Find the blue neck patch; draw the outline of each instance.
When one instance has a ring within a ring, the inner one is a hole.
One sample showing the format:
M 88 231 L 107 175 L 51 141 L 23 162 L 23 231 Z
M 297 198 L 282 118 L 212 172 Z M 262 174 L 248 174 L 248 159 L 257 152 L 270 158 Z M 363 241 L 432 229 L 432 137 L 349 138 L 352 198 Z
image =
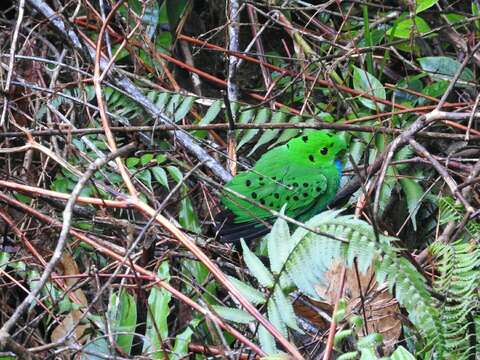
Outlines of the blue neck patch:
M 335 165 L 339 173 L 341 173 L 343 169 L 343 166 L 340 160 L 336 159 L 338 160 L 335 160 Z

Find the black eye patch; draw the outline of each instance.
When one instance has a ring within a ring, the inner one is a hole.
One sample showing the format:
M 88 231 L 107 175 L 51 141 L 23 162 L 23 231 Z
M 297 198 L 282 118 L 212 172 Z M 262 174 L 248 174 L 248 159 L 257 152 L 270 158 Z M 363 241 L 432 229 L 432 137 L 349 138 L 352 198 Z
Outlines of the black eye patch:
M 328 148 L 327 147 L 323 147 L 320 151 L 321 154 L 323 155 L 327 155 L 328 151 Z

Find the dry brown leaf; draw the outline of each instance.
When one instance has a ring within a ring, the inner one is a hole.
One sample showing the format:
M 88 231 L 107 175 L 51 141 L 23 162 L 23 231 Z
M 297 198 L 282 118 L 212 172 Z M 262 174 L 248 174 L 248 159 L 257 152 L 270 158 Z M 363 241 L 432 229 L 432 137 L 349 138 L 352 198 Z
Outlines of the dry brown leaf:
M 343 297 L 347 299 L 348 303 L 347 310 L 347 316 L 354 314 L 366 317 L 366 321 L 368 333 L 377 332 L 383 336 L 384 349 L 387 354 L 393 349 L 401 334 L 401 330 L 400 309 L 396 300 L 388 291 L 387 287 L 383 284 L 379 284 L 376 282 L 372 268 L 369 268 L 365 274 L 359 274 L 358 278 L 354 269 L 347 269 L 344 293 Z M 336 301 L 340 284 L 340 277 L 343 266 L 341 262 L 336 262 L 326 274 L 327 286 L 318 285 L 316 288 L 317 293 L 329 303 L 333 307 Z M 362 329 L 358 336 L 365 336 Z M 364 304 L 362 307 L 362 294 L 364 299 Z
M 63 275 L 79 275 L 79 270 L 77 265 L 73 258 L 67 253 L 63 253 L 61 258 L 57 267 Z M 84 293 L 81 289 L 74 290 L 75 298 L 79 301 L 79 305 L 87 307 L 88 303 L 87 299 Z M 76 278 L 66 278 L 65 281 L 66 285 L 70 288 L 76 284 L 77 280 Z
M 83 312 L 79 309 L 73 309 L 70 313 L 66 315 L 58 326 L 52 331 L 51 338 L 52 341 L 58 341 L 71 331 L 74 326 L 78 324 L 74 331 L 74 337 L 75 341 L 79 341 L 84 333 L 90 326 L 89 324 L 79 324 L 78 321 L 82 318 Z M 79 269 L 73 258 L 68 253 L 64 253 L 61 258 L 56 270 L 64 275 L 75 275 L 79 274 Z M 87 299 L 84 293 L 81 289 L 74 290 L 76 301 L 83 307 L 87 307 L 88 303 Z M 68 278 L 64 281 L 68 287 L 74 286 L 77 280 L 74 278 Z

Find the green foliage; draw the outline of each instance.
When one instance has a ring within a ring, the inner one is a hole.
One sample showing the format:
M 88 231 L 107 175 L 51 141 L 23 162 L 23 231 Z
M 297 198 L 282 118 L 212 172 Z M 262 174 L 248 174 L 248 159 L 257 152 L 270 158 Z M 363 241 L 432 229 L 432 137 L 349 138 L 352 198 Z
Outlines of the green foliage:
M 439 221 L 442 225 L 452 221 L 461 221 L 464 215 L 464 210 L 462 205 L 456 203 L 454 199 L 450 197 L 441 197 L 439 200 L 439 205 L 440 217 Z M 476 220 L 472 220 L 467 222 L 464 229 L 468 232 L 469 236 L 475 239 L 480 235 L 480 224 Z
M 424 19 L 419 16 L 415 16 L 414 18 L 410 19 L 399 20 L 399 22 L 395 24 L 395 26 L 391 28 L 387 31 L 387 35 L 392 36 L 392 35 L 398 38 L 404 39 L 408 39 L 415 34 L 423 34 L 427 33 L 431 30 L 429 25 Z
M 110 321 L 110 330 L 114 335 L 115 340 L 125 353 L 130 354 L 134 336 L 135 329 L 137 324 L 137 312 L 135 298 L 125 290 L 122 290 L 118 293 L 114 293 L 111 295 L 107 317 Z
M 419 353 L 431 351 L 439 356 L 446 353 L 448 346 L 444 327 L 439 310 L 439 302 L 433 297 L 425 280 L 412 264 L 402 257 L 394 246 L 394 238 L 375 233 L 372 227 L 365 222 L 348 215 L 340 215 L 340 211 L 326 211 L 314 217 L 306 223 L 307 228 L 315 228 L 318 234 L 299 227 L 290 237 L 285 221 L 279 218 L 268 238 L 271 263 L 277 269 L 281 268 L 282 272 L 275 272 L 279 284 L 293 282 L 300 290 L 313 297 L 318 297 L 314 290 L 317 283 L 325 283 L 324 275 L 334 260 L 343 260 L 346 266 L 351 266 L 355 258 L 360 271 L 365 272 L 369 266 L 374 266 L 379 283 L 386 282 L 401 305 L 407 310 L 410 320 L 419 332 L 417 344 Z M 268 318 L 282 331 L 287 323 L 279 314 L 289 314 L 293 320 L 294 316 L 283 303 L 276 298 L 274 289 L 274 303 L 268 307 Z M 267 270 L 263 265 L 255 264 L 248 260 L 249 266 L 254 274 L 265 274 Z M 271 288 L 271 276 L 257 275 L 257 280 Z M 246 258 L 254 256 L 245 246 Z M 371 345 L 365 345 L 367 348 L 360 351 L 370 353 Z M 362 342 L 371 344 L 366 339 Z M 283 286 L 284 291 L 289 287 Z M 258 272 L 260 266 L 262 271 Z
M 324 122 L 339 124 L 383 112 L 397 111 L 396 105 L 410 108 L 409 112 L 362 120 L 362 125 L 381 126 L 400 133 L 409 127 L 419 112 L 414 107 L 434 104 L 443 95 L 470 50 L 440 36 L 438 30 L 454 31 L 468 45 L 480 35 L 479 1 L 468 3 L 419 0 L 403 3 L 401 9 L 366 2 L 357 7 L 345 2 L 335 2 L 319 13 L 306 6 L 301 14 L 270 1 L 262 3 L 263 10 L 275 9 L 292 23 L 293 35 L 289 31 L 276 38 L 284 29 L 266 24 L 266 31 L 258 35 L 265 48 L 261 60 L 288 71 L 268 71 L 274 86 L 255 74 L 248 74 L 240 102 L 231 105 L 239 124 L 290 124 Z M 406 248 L 408 232 L 422 251 L 447 223 L 463 221 L 465 212 L 462 206 L 443 194 L 442 180 L 433 182 L 434 172 L 407 161 L 389 167 L 381 190 L 378 234 L 365 222 L 332 210 L 309 219 L 307 226 L 316 230 L 317 234 L 300 227 L 295 229 L 279 218 L 264 243 L 270 260 L 268 266 L 242 242 L 243 258 L 255 285 L 247 283 L 248 275 L 230 280 L 249 301 L 258 306 L 286 337 L 299 330 L 289 295 L 296 288 L 316 298 L 315 286 L 326 281 L 325 273 L 337 258 L 350 267 L 355 258 L 362 271 L 373 265 L 378 280 L 386 283 L 409 317 L 408 351 L 399 345 L 389 358 L 393 359 L 434 358 L 474 358 L 480 351 L 474 341 L 480 337 L 480 320 L 478 300 L 480 223 L 469 219 L 463 229 L 456 230 L 454 243 L 431 245 L 436 263 L 428 280 L 400 253 L 411 249 L 398 249 L 399 239 Z M 204 23 L 209 11 L 218 17 L 214 7 L 187 0 L 146 1 L 129 0 L 121 4 L 108 32 L 114 53 L 129 30 L 141 25 L 115 60 L 123 73 L 134 72 L 131 77 L 172 124 L 206 124 L 225 123 L 225 104 L 216 88 L 204 86 L 212 98 L 193 96 L 186 91 L 173 92 L 152 90 L 143 78 L 169 86 L 162 76 L 169 63 L 160 64 L 156 53 L 178 54 L 172 50 L 177 33 L 211 34 L 203 39 L 224 47 L 223 24 Z M 198 177 L 185 178 L 183 163 L 197 163 L 189 152 L 171 153 L 178 147 L 163 131 L 141 137 L 148 140 L 126 159 L 126 166 L 144 202 L 160 203 L 169 195 L 168 210 L 183 229 L 193 232 L 202 241 L 203 220 L 210 217 L 210 204 L 202 203 L 207 196 L 199 195 Z M 99 127 L 94 88 L 84 81 L 72 82 L 74 77 L 57 64 L 48 64 L 46 79 L 58 79 L 62 86 L 41 83 L 43 98 L 29 107 L 13 97 L 8 106 L 15 106 L 31 118 L 31 130 L 49 129 L 51 124 L 78 127 Z M 68 135 L 67 131 L 49 144 L 57 156 L 66 158 L 64 163 L 38 156 L 31 157 L 33 166 L 41 162 L 42 177 L 37 184 L 68 195 L 89 163 L 110 152 L 104 135 Z M 148 289 L 150 309 L 145 350 L 153 357 L 178 359 L 189 356 L 188 344 L 194 335 L 211 341 L 210 331 L 199 316 L 179 327 L 169 319 L 177 305 L 163 289 Z M 161 264 L 160 271 L 168 282 L 170 274 L 189 277 L 179 288 L 226 319 L 244 325 L 253 325 L 252 317 L 241 309 L 224 307 L 215 294 L 219 285 L 201 263 L 181 257 Z M 117 344 L 130 355 L 136 321 L 136 298 L 124 289 L 111 292 L 106 316 Z M 296 137 L 303 130 L 293 127 L 286 129 L 235 129 L 239 159 L 257 160 L 261 154 Z M 110 83 L 102 89 L 112 125 L 152 125 L 160 123 L 141 106 Z M 363 172 L 398 134 L 347 132 L 350 154 Z M 95 174 L 96 184 L 88 183 L 80 195 L 109 199 L 125 188 L 113 161 Z M 14 252 L 0 252 L 0 269 L 15 275 L 32 289 L 37 286 L 39 270 L 16 258 Z M 378 336 L 357 339 L 353 324 L 336 335 L 337 346 L 347 337 L 356 339 L 356 349 L 339 358 L 377 359 Z M 448 101 L 468 103 L 477 96 L 477 68 L 466 66 Z M 77 306 L 53 281 L 42 292 L 42 301 L 63 317 Z M 224 53 L 211 51 L 203 59 L 204 48 L 191 46 L 194 66 L 220 77 L 225 75 L 214 66 L 224 61 Z M 97 326 L 94 339 L 85 350 L 115 357 L 97 314 L 86 314 Z M 190 132 L 194 139 L 216 153 L 223 152 L 222 131 L 214 133 L 201 130 Z M 108 226 L 98 226 L 91 218 L 75 219 L 72 225 L 108 239 L 118 234 Z M 44 33 L 48 45 L 40 56 L 31 48 L 32 58 L 57 58 L 61 51 L 52 52 L 52 48 L 63 44 L 54 33 Z M 73 250 L 104 268 L 110 259 L 100 256 L 93 247 L 82 244 Z M 257 336 L 261 345 L 270 355 L 278 352 L 274 338 L 260 325 Z M 16 198 L 53 216 L 54 208 L 25 194 L 15 193 Z M 5 153 L 6 173 L 15 178 L 24 158 Z M 442 158 L 450 153 L 445 136 L 441 142 L 425 140 L 425 145 Z M 42 66 L 35 66 L 35 77 L 15 67 L 31 89 L 44 75 Z M 80 25 L 90 11 L 80 4 L 65 8 L 65 22 L 75 10 L 81 19 L 71 29 Z M 104 213 L 135 221 L 132 210 L 114 209 Z M 410 160 L 414 155 L 406 146 L 395 154 L 394 161 Z M 462 130 L 449 128 L 439 121 L 428 130 L 451 134 Z M 136 138 L 128 133 L 115 134 L 119 146 Z M 251 89 L 267 97 L 261 104 L 248 98 Z M 99 30 L 89 26 L 81 31 L 95 41 Z M 91 72 L 88 62 L 75 61 L 73 68 Z M 76 59 L 67 47 L 62 66 Z M 189 70 L 172 71 L 184 81 Z M 36 141 L 46 145 L 50 138 L 33 136 Z M 25 92 L 25 99 L 33 98 L 38 90 Z M 386 231 L 399 234 L 400 239 L 382 235 Z M 348 201 L 346 208 L 357 202 L 358 193 Z M 465 178 L 460 166 L 455 180 Z M 355 95 L 344 87 L 350 87 L 365 95 Z M 52 319 L 45 319 L 45 329 L 49 329 Z M 116 81 L 106 76 L 103 84 Z M 342 308 L 335 315 L 341 322 Z M 381 104 L 364 94 L 383 100 Z M 353 164 L 348 162 L 346 168 L 352 172 Z M 246 59 L 240 71 L 251 63 Z M 399 230 L 396 221 L 406 223 Z M 216 246 L 209 255 L 216 256 Z M 168 354 L 163 346 L 167 340 Z
M 378 283 L 386 283 L 398 301 L 405 309 L 417 332 L 415 355 L 422 356 L 432 354 L 437 358 L 442 358 L 447 354 L 455 354 L 456 358 L 466 359 L 472 351 L 473 338 L 478 330 L 478 303 L 476 295 L 480 278 L 480 252 L 474 243 L 459 242 L 452 245 L 437 244 L 431 249 L 439 259 L 441 275 L 431 289 L 427 284 L 426 280 L 408 260 L 401 256 L 394 244 L 397 239 L 375 233 L 370 225 L 349 215 L 341 215 L 339 211 L 327 211 L 314 217 L 306 223 L 307 228 L 315 228 L 318 234 L 299 227 L 291 236 L 285 220 L 279 218 L 267 238 L 270 270 L 242 243 L 245 262 L 259 283 L 270 292 L 271 296 L 262 296 L 260 292 L 249 285 L 232 278 L 236 287 L 248 298 L 258 304 L 267 302 L 268 319 L 283 333 L 287 335 L 287 328 L 299 330 L 287 294 L 293 290 L 292 283 L 309 296 L 318 297 L 314 290 L 316 285 L 326 281 L 324 276 L 334 260 L 342 260 L 346 266 L 351 267 L 355 258 L 360 271 L 364 272 L 370 266 L 374 266 Z M 377 359 L 375 348 L 381 341 L 377 335 L 372 334 L 359 341 L 357 352 L 344 354 L 342 358 L 349 358 L 355 354 L 361 354 L 362 358 Z M 217 307 L 218 312 L 229 320 L 240 323 L 248 323 L 254 320 L 241 310 Z M 275 353 L 274 339 L 260 327 L 259 338 L 263 348 Z M 414 356 L 400 346 L 391 355 L 391 359 L 410 359 Z M 354 335 L 351 330 L 337 333 L 336 343 L 341 343 L 345 337 Z M 335 316 L 336 321 L 343 321 L 344 312 L 341 305 Z M 445 294 L 446 298 L 440 301 L 433 293 Z M 352 320 L 352 326 L 361 327 Z
M 170 303 L 172 295 L 164 289 L 152 288 L 148 300 L 148 308 L 147 321 L 144 344 L 144 351 L 150 354 L 151 358 L 156 359 L 163 359 L 165 355 L 164 352 L 164 341 L 168 338 L 169 332 L 167 318 L 170 312 Z M 157 272 L 158 277 L 168 282 L 170 278 L 168 262 L 163 262 L 160 266 Z
M 440 1 L 438 0 L 416 0 L 416 6 L 415 11 L 417 14 L 430 8 Z
M 359 90 L 371 96 L 374 96 L 385 101 L 386 97 L 385 89 L 379 80 L 369 73 L 364 70 L 354 66 L 353 77 L 353 87 L 357 90 Z M 384 105 L 373 101 L 369 99 L 365 98 L 360 98 L 361 103 L 366 107 L 373 110 L 377 109 L 382 110 L 384 109 Z
M 452 244 L 434 243 L 431 247 L 432 253 L 438 258 L 438 268 L 440 275 L 434 285 L 435 290 L 446 298 L 442 301 L 441 319 L 444 326 L 447 351 L 453 354 L 457 354 L 458 358 L 466 359 L 470 358 L 472 354 L 479 353 L 480 349 L 476 337 L 479 331 L 478 319 L 480 315 L 480 306 L 478 300 L 478 286 L 480 282 L 480 250 L 476 241 L 469 242 L 461 240 Z
M 478 350 L 474 339 L 478 332 L 479 307 L 477 294 L 480 281 L 480 252 L 476 243 L 462 240 L 452 244 L 434 244 L 431 249 L 438 260 L 440 275 L 431 289 L 427 284 L 426 280 L 408 260 L 402 257 L 394 245 L 396 239 L 375 233 L 370 225 L 349 215 L 340 215 L 340 211 L 327 211 L 309 220 L 305 225 L 309 228 L 315 228 L 318 234 L 299 227 L 291 236 L 284 220 L 279 217 L 267 239 L 272 275 L 266 275 L 268 271 L 259 261 L 255 263 L 246 259 L 256 256 L 243 245 L 245 259 L 249 267 L 263 285 L 272 289 L 272 276 L 277 279 L 278 284 L 293 282 L 300 290 L 313 297 L 318 297 L 314 290 L 315 285 L 326 281 L 324 275 L 334 260 L 343 260 L 346 266 L 351 266 L 355 258 L 361 272 L 370 266 L 374 266 L 378 283 L 386 283 L 398 301 L 405 309 L 418 334 L 416 352 L 420 356 L 431 354 L 439 358 L 449 354 L 461 359 L 466 359 Z M 276 309 L 273 305 L 268 307 L 268 318 L 284 332 L 286 322 L 280 314 L 289 313 L 289 307 L 278 300 L 274 293 Z M 441 199 L 442 221 L 451 221 L 458 217 L 457 208 L 447 199 Z M 369 342 L 368 337 L 358 343 L 358 351 L 367 358 L 376 359 L 374 342 Z M 392 355 L 392 359 L 413 358 L 404 348 L 398 348 Z M 349 331 L 337 333 L 337 342 L 353 333 Z M 335 317 L 338 322 L 343 319 L 343 314 L 341 305 Z M 434 293 L 445 295 L 445 299 L 438 299 Z M 468 228 L 478 231 L 471 223 Z M 288 286 L 282 286 L 283 290 L 292 289 Z M 348 358 L 353 354 L 344 354 L 344 358 Z M 291 319 L 296 316 L 292 312 Z
M 447 80 L 451 80 L 456 73 L 460 69 L 461 65 L 458 61 L 449 57 L 443 56 L 433 56 L 429 57 L 425 57 L 417 59 L 422 69 L 430 75 L 434 79 Z M 462 72 L 459 79 L 465 81 L 474 81 L 475 77 L 473 73 L 469 68 L 465 68 Z

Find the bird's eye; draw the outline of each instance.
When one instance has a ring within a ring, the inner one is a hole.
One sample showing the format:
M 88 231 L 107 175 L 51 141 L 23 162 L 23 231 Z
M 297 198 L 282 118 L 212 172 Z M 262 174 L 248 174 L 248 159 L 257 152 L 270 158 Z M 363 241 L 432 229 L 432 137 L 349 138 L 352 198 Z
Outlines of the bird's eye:
M 320 151 L 321 154 L 323 155 L 327 155 L 328 151 L 328 148 L 327 147 L 323 147 Z

